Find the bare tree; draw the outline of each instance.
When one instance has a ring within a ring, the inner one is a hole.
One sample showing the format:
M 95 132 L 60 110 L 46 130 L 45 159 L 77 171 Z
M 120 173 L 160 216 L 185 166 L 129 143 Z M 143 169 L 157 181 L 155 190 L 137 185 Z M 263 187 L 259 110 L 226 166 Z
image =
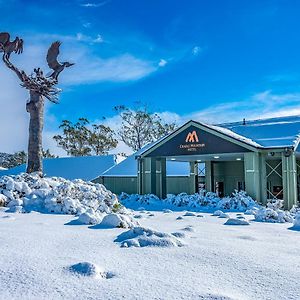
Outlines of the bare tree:
M 10 60 L 11 53 L 21 54 L 23 51 L 23 40 L 18 37 L 16 37 L 14 41 L 10 41 L 10 33 L 0 33 L 0 52 L 3 52 L 2 60 L 8 68 L 15 72 L 21 82 L 21 86 L 25 88 L 29 91 L 29 100 L 26 105 L 26 109 L 30 116 L 29 131 L 28 153 L 27 166 L 27 173 L 43 171 L 42 164 L 42 159 L 43 155 L 42 148 L 42 134 L 44 122 L 44 100 L 45 98 L 54 103 L 58 103 L 58 95 L 61 90 L 55 87 L 58 82 L 58 76 L 65 68 L 74 65 L 68 62 L 59 63 L 57 59 L 59 52 L 60 42 L 54 42 L 48 50 L 47 57 L 48 66 L 54 70 L 50 76 L 44 76 L 43 71 L 39 68 L 35 68 L 32 74 L 28 75 L 23 71 L 18 69 Z

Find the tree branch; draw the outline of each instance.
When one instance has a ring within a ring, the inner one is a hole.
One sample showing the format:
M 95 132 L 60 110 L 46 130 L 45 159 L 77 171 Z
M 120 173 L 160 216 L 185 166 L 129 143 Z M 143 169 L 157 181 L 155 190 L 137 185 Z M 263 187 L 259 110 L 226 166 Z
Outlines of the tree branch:
M 29 79 L 27 75 L 23 70 L 21 71 L 11 63 L 4 53 L 2 59 L 7 67 L 16 73 L 16 74 L 21 81 L 22 83 Z

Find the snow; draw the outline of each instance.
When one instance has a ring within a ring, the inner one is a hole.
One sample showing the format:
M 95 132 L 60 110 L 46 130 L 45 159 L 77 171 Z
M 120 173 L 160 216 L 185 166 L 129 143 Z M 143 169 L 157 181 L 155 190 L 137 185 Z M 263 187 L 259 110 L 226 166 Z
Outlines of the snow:
M 113 242 L 119 236 L 129 230 L 118 228 L 93 230 L 93 226 L 67 226 L 75 217 L 71 215 L 57 214 L 45 214 L 34 212 L 23 214 L 13 214 L 4 211 L 8 208 L 0 208 L 1 241 L 0 246 L 0 299 L 24 299 L 171 299 L 241 299 L 245 300 L 256 299 L 300 299 L 299 272 L 299 258 L 300 240 L 298 231 L 288 230 L 290 224 L 286 223 L 280 224 L 253 222 L 253 216 L 241 214 L 249 221 L 250 226 L 223 226 L 224 220 L 202 211 L 203 219 L 191 216 L 176 222 L 176 218 L 184 214 L 185 210 L 175 211 L 171 214 L 165 214 L 160 210 L 155 212 L 155 217 L 139 219 L 142 234 L 147 235 L 147 229 L 172 236 L 186 244 L 182 247 L 120 247 L 121 242 Z M 96 274 L 93 270 L 94 266 L 105 272 L 116 275 L 108 280 L 83 275 L 85 266 L 74 267 L 80 272 L 69 271 L 71 267 L 83 262 L 88 262 L 87 269 L 91 269 L 90 274 Z M 144 235 L 127 235 L 132 239 L 138 240 Z M 230 218 L 236 218 L 237 212 L 229 212 Z M 193 230 L 180 230 L 187 227 Z M 160 240 L 154 233 L 153 238 Z
M 250 225 L 250 223 L 248 221 L 236 218 L 230 218 L 223 224 L 226 225 Z
M 185 244 L 173 234 L 170 234 L 153 230 L 149 228 L 139 227 L 133 227 L 133 228 L 119 235 L 114 241 L 121 244 L 119 245 L 126 248 L 131 247 L 173 247 L 178 246 L 176 247 L 181 247 Z
M 69 270 L 74 273 L 78 275 L 92 277 L 96 279 L 107 279 L 113 277 L 108 273 L 103 270 L 103 269 L 96 265 L 92 263 L 88 262 L 81 262 L 70 266 Z
M 282 210 L 283 204 L 283 200 L 277 199 L 268 200 L 267 207 L 260 207 L 260 209 L 254 211 L 253 213 L 256 221 L 261 222 L 282 223 L 289 222 L 289 223 L 293 222 L 293 217 L 291 213 L 292 212 Z
M 129 206 L 133 207 L 140 204 L 161 207 L 162 204 L 166 206 L 165 211 L 169 208 L 179 207 L 184 208 L 202 209 L 204 208 L 211 209 L 215 209 L 213 208 L 228 210 L 245 211 L 250 209 L 254 209 L 259 206 L 254 200 L 243 191 L 237 192 L 236 190 L 231 197 L 219 198 L 215 193 L 209 192 L 205 193 L 204 190 L 199 193 L 194 194 L 190 195 L 186 193 L 181 193 L 177 195 L 168 194 L 166 199 L 159 199 L 156 195 L 150 194 L 143 195 L 122 193 L 119 199 L 125 206 Z
M 294 219 L 293 224 L 293 226 L 289 229 L 300 231 L 300 212 L 297 212 Z
M 42 177 L 37 174 L 27 174 L 23 173 L 15 176 L 6 176 L 0 177 L 0 196 L 1 203 L 8 207 L 10 212 L 25 212 L 36 211 L 48 213 L 72 214 L 78 216 L 78 219 L 73 221 L 78 224 L 98 224 L 104 219 L 118 217 L 121 223 L 115 226 L 123 226 L 126 228 L 136 225 L 133 221 L 129 211 L 122 206 L 118 200 L 117 196 L 108 190 L 103 185 L 77 180 L 70 181 L 62 178 L 54 177 Z
M 107 228 L 130 228 L 140 224 L 138 222 L 131 220 L 133 219 L 128 216 L 119 214 L 111 213 L 113 214 L 106 215 L 103 219 L 100 225 L 101 226 Z
M 46 176 L 53 177 L 51 176 L 62 177 L 71 180 L 78 179 L 87 180 L 91 180 L 99 176 L 105 171 L 115 165 L 118 159 L 116 155 L 104 155 L 102 156 L 93 156 L 73 157 L 55 158 L 47 159 L 43 159 L 43 163 L 44 173 Z M 0 170 L 0 176 L 7 175 L 16 175 L 20 173 L 25 172 L 26 166 L 25 164 L 6 170 Z

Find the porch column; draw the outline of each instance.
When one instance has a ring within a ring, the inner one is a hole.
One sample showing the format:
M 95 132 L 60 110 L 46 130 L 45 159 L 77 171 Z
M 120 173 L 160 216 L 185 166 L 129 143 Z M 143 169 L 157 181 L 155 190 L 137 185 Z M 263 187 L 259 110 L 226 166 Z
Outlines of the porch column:
M 265 205 L 267 204 L 267 182 L 266 165 L 266 154 L 260 154 L 260 180 L 261 184 L 260 199 L 261 203 Z
M 190 162 L 190 174 L 189 178 L 190 184 L 189 194 L 193 194 L 197 192 L 196 182 L 197 168 L 197 163 L 195 162 Z
M 137 171 L 138 169 L 137 178 L 137 193 L 141 195 L 143 194 L 143 182 L 144 178 L 143 169 L 143 159 L 139 158 L 137 158 Z
M 156 187 L 156 174 L 157 170 L 156 165 L 156 158 L 150 158 L 150 190 L 151 194 L 157 194 Z
M 282 176 L 283 188 L 284 208 L 287 209 L 291 209 L 292 205 L 297 204 L 297 168 L 295 154 L 293 151 L 289 156 L 286 156 L 283 152 L 282 155 Z
M 254 152 L 244 153 L 244 160 L 245 182 L 245 187 L 246 191 L 248 194 L 250 196 L 255 200 L 261 203 L 263 202 L 263 200 L 261 196 L 262 192 L 261 171 L 260 167 L 261 163 L 260 153 Z
M 166 160 L 165 158 L 161 158 L 157 160 L 157 168 L 156 172 L 157 174 L 158 184 L 156 193 L 158 197 L 162 198 L 160 199 L 166 198 L 167 192 L 167 188 L 166 169 Z
M 210 161 L 205 161 L 205 190 L 209 192 L 213 192 L 213 169 L 212 162 Z

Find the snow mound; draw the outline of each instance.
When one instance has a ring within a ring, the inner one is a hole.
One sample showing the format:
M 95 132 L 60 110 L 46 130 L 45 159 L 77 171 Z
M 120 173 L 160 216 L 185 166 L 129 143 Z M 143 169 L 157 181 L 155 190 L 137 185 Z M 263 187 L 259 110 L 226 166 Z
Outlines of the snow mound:
M 293 218 L 290 212 L 281 210 L 279 209 L 274 210 L 276 209 L 262 207 L 259 210 L 255 211 L 254 217 L 255 215 L 255 221 L 261 222 L 280 223 L 284 223 L 288 222 L 292 223 L 293 222 Z
M 231 218 L 230 218 L 223 224 L 226 225 L 250 225 L 250 223 L 246 220 Z
M 71 272 L 76 274 L 82 276 L 90 277 L 98 279 L 107 279 L 113 277 L 113 274 L 104 271 L 103 269 L 96 265 L 92 263 L 86 262 L 80 262 L 69 267 L 69 269 Z
M 298 231 L 300 231 L 300 212 L 297 212 L 296 216 L 295 214 L 295 218 L 293 224 L 293 225 L 290 229 Z
M 216 210 L 212 215 L 213 216 L 218 216 L 218 217 L 222 214 L 224 213 L 220 210 Z
M 192 227 L 194 226 L 189 225 L 185 227 L 181 229 L 181 230 L 189 232 L 195 232 L 194 228 Z
M 140 214 L 136 214 L 135 216 L 134 214 L 134 218 L 139 219 L 143 218 L 144 217 Z
M 192 212 L 187 212 L 182 216 L 196 216 L 196 214 Z
M 179 216 L 175 219 L 178 220 L 182 220 L 185 219 L 181 216 Z
M 139 223 L 132 219 L 130 216 L 122 214 L 121 214 L 112 213 L 105 216 L 100 224 L 100 226 L 107 228 L 131 228 L 136 226 L 140 224 Z
M 185 233 L 181 232 L 175 232 L 171 233 L 171 234 L 176 237 L 181 239 L 186 237 Z
M 221 295 L 215 294 L 207 294 L 209 295 L 204 295 L 199 297 L 198 299 L 201 300 L 233 300 L 233 298 Z
M 173 211 L 169 209 L 165 209 L 164 208 L 163 213 L 173 213 Z
M 185 244 L 179 239 L 171 234 L 155 231 L 151 229 L 142 227 L 135 227 L 119 235 L 115 240 L 115 242 L 121 243 L 121 247 L 127 247 L 125 248 L 132 247 L 181 247 Z
M 222 209 L 230 210 L 245 211 L 253 208 L 259 205 L 249 196 L 243 191 L 235 191 L 231 197 L 220 198 L 214 193 L 201 190 L 200 192 L 192 195 L 188 195 L 187 193 L 181 193 L 177 195 L 168 194 L 166 199 L 160 199 L 156 196 L 152 194 L 144 195 L 133 194 L 131 195 L 124 193 L 120 196 L 120 200 L 125 206 L 130 205 L 136 202 L 136 203 L 159 206 L 163 204 L 172 205 L 178 207 L 202 208 L 204 207 Z
M 105 214 L 109 214 L 113 212 L 128 214 L 127 210 L 121 205 L 115 194 L 108 190 L 102 184 L 96 184 L 77 179 L 72 181 L 57 177 L 41 177 L 38 173 L 29 174 L 23 173 L 15 176 L 4 176 L 0 177 L 0 202 L 7 206 L 11 212 L 27 212 L 34 211 L 50 213 L 73 214 L 79 216 L 78 221 L 84 224 L 94 224 L 99 223 Z
M 229 218 L 231 217 L 227 214 L 222 212 L 219 216 L 219 218 Z

